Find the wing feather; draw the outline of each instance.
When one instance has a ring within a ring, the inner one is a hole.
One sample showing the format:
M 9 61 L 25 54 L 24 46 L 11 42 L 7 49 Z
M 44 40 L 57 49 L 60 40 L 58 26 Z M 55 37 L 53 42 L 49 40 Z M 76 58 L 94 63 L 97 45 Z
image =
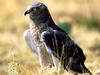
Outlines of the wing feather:
M 70 38 L 68 34 L 60 30 L 52 29 L 48 29 L 50 30 L 45 31 L 41 34 L 41 38 L 42 38 L 45 45 L 48 50 L 49 51 L 56 57 L 60 60 L 61 60 L 62 64 L 63 64 L 64 68 L 68 70 L 69 69 L 74 70 L 74 71 L 82 73 L 83 72 L 80 65 L 81 63 L 84 67 L 84 63 L 85 59 L 86 59 L 84 54 L 83 53 L 82 49 Z

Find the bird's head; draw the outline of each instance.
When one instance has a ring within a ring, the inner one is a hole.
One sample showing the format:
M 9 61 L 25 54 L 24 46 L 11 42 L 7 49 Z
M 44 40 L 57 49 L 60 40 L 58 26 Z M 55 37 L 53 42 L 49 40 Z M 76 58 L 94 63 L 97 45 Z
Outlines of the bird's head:
M 55 24 L 54 23 L 51 16 L 49 11 L 46 5 L 40 2 L 35 2 L 33 3 L 26 8 L 24 15 L 27 15 L 29 19 L 30 20 L 34 23 L 36 24 L 34 25 L 40 25 L 40 23 L 46 23 L 47 24 L 48 22 L 48 26 L 51 25 Z
M 41 12 L 47 9 L 47 8 L 43 3 L 39 2 L 34 2 L 36 3 L 33 3 L 27 7 L 25 12 L 24 15 L 31 14 L 37 15 L 38 14 L 43 13 Z
M 46 17 L 45 16 L 48 12 L 48 10 L 46 6 L 47 5 L 42 4 L 44 3 L 38 2 L 34 2 L 36 3 L 33 3 L 27 7 L 24 13 L 24 15 L 28 15 L 33 18 L 44 17 L 42 16 Z

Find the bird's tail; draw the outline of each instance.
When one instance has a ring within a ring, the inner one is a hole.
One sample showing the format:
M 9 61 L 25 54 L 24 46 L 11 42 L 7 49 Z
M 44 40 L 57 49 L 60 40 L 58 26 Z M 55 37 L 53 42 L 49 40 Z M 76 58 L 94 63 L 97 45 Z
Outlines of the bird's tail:
M 89 69 L 83 64 L 80 64 L 80 67 L 79 65 L 71 64 L 66 67 L 65 68 L 68 72 L 69 70 L 75 72 L 77 72 L 83 74 L 87 74 L 91 75 L 93 74 L 89 71 L 91 70 L 87 70 Z
M 88 68 L 84 65 L 80 64 L 82 71 L 82 73 L 92 75 L 92 74 Z

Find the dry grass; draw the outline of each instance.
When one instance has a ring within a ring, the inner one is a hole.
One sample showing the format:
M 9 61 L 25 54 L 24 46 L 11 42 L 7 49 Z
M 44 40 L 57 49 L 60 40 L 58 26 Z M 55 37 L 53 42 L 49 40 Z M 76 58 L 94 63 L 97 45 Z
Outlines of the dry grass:
M 29 0 L 24 1 L 18 0 L 0 0 L 0 10 L 1 8 L 0 15 L 0 75 L 57 75 L 57 74 L 54 70 L 54 68 L 46 68 L 45 70 L 41 70 L 40 67 L 38 58 L 27 46 L 23 38 L 23 34 L 24 30 L 28 28 L 28 22 L 26 18 L 25 18 L 23 14 L 26 6 L 32 2 L 33 2 L 33 0 L 27 1 Z M 89 18 L 93 18 L 98 21 L 99 21 L 100 15 L 99 11 L 100 4 L 99 6 L 100 1 L 98 0 L 76 0 L 64 0 L 60 1 L 56 0 L 49 0 L 47 1 L 43 0 L 41 1 L 48 5 L 50 12 L 51 10 L 52 15 L 56 22 L 59 22 L 61 18 L 62 19 L 70 21 L 68 22 L 73 22 L 73 18 L 71 19 L 70 20 L 70 16 L 73 16 L 75 19 L 78 15 L 79 19 L 81 18 L 85 18 L 85 19 Z M 99 50 L 100 44 L 100 33 L 94 30 L 88 30 L 81 26 L 79 27 L 77 24 L 79 23 L 72 23 L 73 29 L 72 27 L 71 35 L 82 48 L 87 58 L 85 63 L 89 69 L 93 72 L 93 75 L 95 75 L 97 71 L 99 74 L 100 70 L 100 63 L 99 65 L 100 59 L 100 48 Z M 87 5 L 82 2 L 89 1 L 90 1 L 90 3 L 89 7 L 91 7 L 91 12 L 88 8 L 88 3 Z M 64 73 L 60 75 L 71 75 L 71 73 L 65 72 Z M 97 45 L 96 42 L 98 42 L 98 46 L 99 47 L 93 50 L 95 44 L 96 45 Z M 64 8 L 65 6 L 66 8 L 66 9 Z M 85 9 L 84 7 L 85 4 Z

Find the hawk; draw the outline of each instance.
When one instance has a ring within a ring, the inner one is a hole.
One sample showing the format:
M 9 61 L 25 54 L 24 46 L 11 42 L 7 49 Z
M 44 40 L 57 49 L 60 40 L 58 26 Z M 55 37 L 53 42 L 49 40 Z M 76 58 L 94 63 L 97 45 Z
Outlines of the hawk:
M 25 34 L 26 34 L 25 37 L 28 44 L 34 51 L 39 57 L 40 59 L 40 61 L 47 62 L 49 60 L 49 56 L 51 58 L 52 56 L 53 63 L 56 68 L 58 68 L 58 63 L 60 62 L 64 69 L 68 71 L 70 70 L 74 72 L 83 73 L 87 73 L 92 74 L 87 68 L 84 63 L 84 62 L 86 59 L 86 58 L 82 50 L 72 39 L 69 35 L 68 33 L 67 33 L 56 25 L 53 20 L 48 9 L 46 5 L 40 2 L 35 2 L 28 6 L 24 14 L 25 15 L 27 15 L 29 19 L 30 23 L 30 30 L 26 31 Z M 44 56 L 47 55 L 47 59 L 45 60 L 44 61 Z M 45 55 L 44 53 L 45 51 Z

